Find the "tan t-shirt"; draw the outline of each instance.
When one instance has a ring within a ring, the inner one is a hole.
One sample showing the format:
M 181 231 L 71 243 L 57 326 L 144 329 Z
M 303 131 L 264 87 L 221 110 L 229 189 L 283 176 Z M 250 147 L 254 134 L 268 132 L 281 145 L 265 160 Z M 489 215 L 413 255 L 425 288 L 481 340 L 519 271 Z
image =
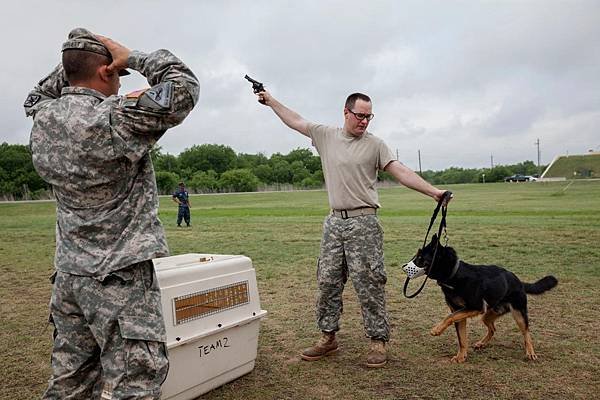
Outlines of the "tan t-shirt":
M 379 138 L 368 132 L 358 137 L 353 136 L 342 129 L 323 125 L 310 123 L 308 132 L 320 156 L 329 198 L 330 208 L 338 210 L 348 210 L 363 207 L 379 207 L 378 196 L 375 186 L 377 181 L 377 171 L 385 168 L 388 163 L 396 159 L 388 146 Z

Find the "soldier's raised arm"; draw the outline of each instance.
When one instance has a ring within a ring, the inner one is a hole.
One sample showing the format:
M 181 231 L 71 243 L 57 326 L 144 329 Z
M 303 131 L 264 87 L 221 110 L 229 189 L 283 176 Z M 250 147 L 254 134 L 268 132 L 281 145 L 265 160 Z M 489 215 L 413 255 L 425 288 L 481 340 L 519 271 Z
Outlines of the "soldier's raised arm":
M 263 91 L 257 94 L 260 103 L 272 108 L 276 115 L 289 127 L 310 138 L 309 129 L 310 122 L 306 120 L 300 115 L 287 107 L 278 101 L 267 91 Z
M 149 53 L 128 49 L 109 38 L 97 35 L 99 39 L 112 54 L 113 62 L 106 68 L 111 71 L 129 68 L 137 71 L 147 78 L 150 88 L 133 92 L 124 96 L 118 106 L 113 109 L 114 126 L 124 127 L 137 134 L 144 133 L 162 133 L 169 128 L 181 123 L 197 102 L 199 94 L 199 82 L 191 70 L 178 58 L 169 51 L 164 49 L 159 50 Z

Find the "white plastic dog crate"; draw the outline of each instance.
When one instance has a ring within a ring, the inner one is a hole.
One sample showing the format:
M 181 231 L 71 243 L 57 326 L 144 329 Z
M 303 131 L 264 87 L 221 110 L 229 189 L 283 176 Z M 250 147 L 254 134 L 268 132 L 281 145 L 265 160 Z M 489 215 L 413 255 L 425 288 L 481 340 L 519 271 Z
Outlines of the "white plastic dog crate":
M 237 378 L 253 370 L 257 354 L 258 338 L 260 319 L 268 313 L 261 310 L 255 272 L 250 259 L 244 256 L 200 254 L 186 254 L 156 259 L 154 263 L 161 290 L 163 311 L 166 327 L 170 364 L 168 376 L 162 387 L 162 400 L 184 400 L 193 399 L 200 395 Z

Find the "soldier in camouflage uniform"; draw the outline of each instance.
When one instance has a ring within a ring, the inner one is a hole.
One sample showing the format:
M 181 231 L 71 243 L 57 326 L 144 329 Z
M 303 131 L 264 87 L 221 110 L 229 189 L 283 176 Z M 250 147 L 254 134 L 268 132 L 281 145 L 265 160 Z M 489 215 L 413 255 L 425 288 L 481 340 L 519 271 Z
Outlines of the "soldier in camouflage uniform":
M 52 359 L 52 375 L 43 399 L 159 399 L 161 385 L 167 374 L 166 334 L 158 284 L 151 259 L 169 255 L 162 225 L 158 218 L 158 200 L 154 172 L 149 151 L 166 130 L 182 122 L 197 102 L 199 91 L 198 81 L 190 69 L 166 49 L 148 53 L 130 50 L 108 38 L 96 36 L 81 27 L 71 31 L 62 48 L 62 62 L 31 91 L 24 104 L 26 114 L 34 118 L 30 141 L 34 166 L 41 177 L 52 185 L 57 205 L 55 270 L 50 310 L 55 329 Z M 124 68 L 136 70 L 147 78 L 150 88 L 122 96 L 118 96 L 119 76 L 130 73 Z
M 344 118 L 344 128 L 337 128 L 311 123 L 280 103 L 267 92 L 257 94 L 261 103 L 271 107 L 277 116 L 289 127 L 310 138 L 320 155 L 332 212 L 325 218 L 317 271 L 318 295 L 316 308 L 317 324 L 323 335 L 315 345 L 302 351 L 301 358 L 308 361 L 317 360 L 338 350 L 338 345 L 335 334 L 339 329 L 339 321 L 342 311 L 342 293 L 348 276 L 352 281 L 360 302 L 366 335 L 372 340 L 366 361 L 368 367 L 382 367 L 387 361 L 387 352 L 385 346 L 389 339 L 389 326 L 385 303 L 385 284 L 387 279 L 384 267 L 383 242 L 383 232 L 377 216 L 379 205 L 376 185 L 378 169 L 389 172 L 402 184 L 429 196 L 438 201 L 445 191 L 435 188 L 395 159 L 389 147 L 380 139 L 365 130 L 373 117 L 371 99 L 364 94 L 354 93 L 347 98 L 343 112 Z

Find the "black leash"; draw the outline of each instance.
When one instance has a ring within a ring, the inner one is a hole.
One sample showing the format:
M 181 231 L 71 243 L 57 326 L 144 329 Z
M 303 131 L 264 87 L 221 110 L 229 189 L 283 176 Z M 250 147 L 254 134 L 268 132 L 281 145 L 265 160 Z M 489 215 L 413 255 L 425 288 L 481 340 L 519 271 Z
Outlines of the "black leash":
M 426 271 L 426 276 L 418 290 L 411 295 L 407 295 L 407 290 L 410 279 L 407 275 L 403 289 L 403 293 L 406 298 L 414 298 L 422 291 L 429 277 L 429 274 L 435 263 L 438 249 L 440 245 L 441 235 L 446 228 L 447 203 L 452 196 L 452 191 L 446 191 L 442 196 L 437 205 L 434 211 L 421 248 L 422 250 L 427 244 L 427 238 L 440 210 L 443 212 L 438 230 L 438 241 L 435 248 L 431 264 Z

